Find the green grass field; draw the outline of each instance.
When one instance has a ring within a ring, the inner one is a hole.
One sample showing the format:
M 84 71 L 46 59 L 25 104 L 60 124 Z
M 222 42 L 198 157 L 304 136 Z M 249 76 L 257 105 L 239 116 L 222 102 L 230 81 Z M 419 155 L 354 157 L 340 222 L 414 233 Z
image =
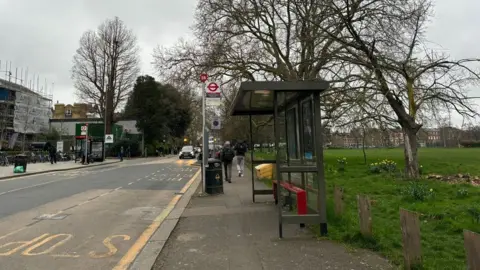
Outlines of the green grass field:
M 436 180 L 422 180 L 416 185 L 409 181 L 402 180 L 398 173 L 385 172 L 374 174 L 370 171 L 370 164 L 386 159 L 396 162 L 399 170 L 403 169 L 403 149 L 367 149 L 367 166 L 364 162 L 362 150 L 325 150 L 325 169 L 328 197 L 329 238 L 358 247 L 372 249 L 382 254 L 399 266 L 403 263 L 399 210 L 403 208 L 421 213 L 421 228 L 423 263 L 423 269 L 465 269 L 466 261 L 463 240 L 463 229 L 467 229 L 480 233 L 480 187 L 475 187 L 468 183 L 450 184 Z M 473 176 L 480 176 L 480 149 L 445 149 L 421 148 L 419 153 L 422 175 L 433 174 L 452 175 L 459 174 L 469 174 Z M 373 239 L 364 239 L 359 235 L 358 215 L 356 201 L 356 194 L 365 194 L 376 202 L 372 205 Z M 345 191 L 346 212 L 342 218 L 334 218 L 333 192 L 334 184 L 343 187 Z M 346 158 L 347 162 L 344 172 L 339 171 L 337 159 Z M 256 158 L 272 159 L 272 154 L 264 153 L 255 153 Z

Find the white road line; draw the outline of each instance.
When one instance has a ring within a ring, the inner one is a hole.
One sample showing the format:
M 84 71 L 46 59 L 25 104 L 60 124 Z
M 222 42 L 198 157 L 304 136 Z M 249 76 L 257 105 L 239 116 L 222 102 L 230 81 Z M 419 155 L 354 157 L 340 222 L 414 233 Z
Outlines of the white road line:
M 122 188 L 123 187 L 119 187 L 113 190 L 115 190 L 116 191 Z
M 14 192 L 19 191 L 26 189 L 40 186 L 45 185 L 51 183 L 57 182 L 65 180 L 66 179 L 60 179 L 62 180 L 58 180 L 50 181 L 38 184 L 25 187 L 15 189 L 0 193 L 0 196 L 3 195 Z
M 135 182 L 131 182 L 129 183 L 127 184 L 130 185 L 131 185 Z

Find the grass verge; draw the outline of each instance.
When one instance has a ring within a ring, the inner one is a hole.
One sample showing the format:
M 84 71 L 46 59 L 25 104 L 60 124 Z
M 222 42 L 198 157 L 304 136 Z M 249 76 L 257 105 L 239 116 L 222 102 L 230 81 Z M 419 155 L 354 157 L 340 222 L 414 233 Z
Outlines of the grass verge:
M 423 269 L 465 269 L 466 260 L 463 242 L 463 228 L 480 233 L 480 188 L 467 183 L 450 184 L 437 180 L 424 179 L 414 183 L 400 179 L 399 173 L 373 173 L 370 165 L 386 159 L 395 162 L 398 170 L 404 166 L 402 149 L 370 149 L 366 151 L 367 157 L 366 165 L 361 150 L 326 150 L 324 156 L 328 197 L 327 203 L 329 226 L 329 238 L 347 243 L 356 247 L 367 248 L 381 253 L 394 263 L 400 266 L 403 261 L 399 209 L 403 208 L 420 213 L 423 261 Z M 480 149 L 433 149 L 421 148 L 419 154 L 423 174 L 453 175 L 458 174 L 480 176 Z M 367 240 L 359 234 L 358 215 L 356 201 L 356 194 L 366 194 L 375 202 L 372 206 L 373 238 Z M 346 208 L 345 213 L 341 218 L 334 217 L 333 190 L 335 185 L 343 187 Z M 273 153 L 255 153 L 255 158 L 273 159 Z M 347 161 L 344 171 L 339 171 L 338 160 L 343 158 Z

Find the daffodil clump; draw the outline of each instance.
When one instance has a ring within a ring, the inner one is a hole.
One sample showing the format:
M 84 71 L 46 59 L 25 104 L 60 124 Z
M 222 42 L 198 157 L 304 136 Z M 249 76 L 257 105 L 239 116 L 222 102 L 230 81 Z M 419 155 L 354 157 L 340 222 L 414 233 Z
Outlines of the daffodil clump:
M 414 182 L 411 182 L 403 188 L 402 193 L 405 198 L 410 199 L 416 201 L 423 201 L 434 198 L 435 197 L 435 193 L 434 189 L 428 187 L 428 185 L 421 183 L 417 181 L 412 181 Z
M 337 159 L 338 169 L 340 171 L 345 171 L 345 170 L 347 163 L 348 163 L 346 158 L 344 156 L 343 158 Z
M 397 163 L 392 160 L 384 159 L 384 160 L 370 164 L 370 172 L 372 173 L 391 172 L 395 172 L 397 169 Z

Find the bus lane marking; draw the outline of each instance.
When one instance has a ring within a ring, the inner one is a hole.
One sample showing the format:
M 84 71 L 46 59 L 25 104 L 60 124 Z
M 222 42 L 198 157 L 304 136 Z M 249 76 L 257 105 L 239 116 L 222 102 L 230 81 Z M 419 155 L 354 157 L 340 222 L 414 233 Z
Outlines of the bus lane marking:
M 29 247 L 22 252 L 22 255 L 29 256 L 34 256 L 43 255 L 51 253 L 54 249 L 64 244 L 74 236 L 71 234 L 56 234 L 50 236 L 35 244 Z M 35 250 L 39 248 L 49 242 L 60 237 L 64 237 L 64 238 L 48 248 L 43 251 L 37 252 L 32 252 Z
M 27 247 L 32 244 L 48 236 L 50 234 L 44 234 L 40 236 L 29 241 L 20 241 L 10 242 L 0 246 L 0 250 L 3 250 L 1 249 L 6 248 L 15 244 L 21 244 L 16 247 L 5 252 L 0 253 L 0 256 L 9 256 L 15 253 L 23 248 Z
M 123 238 L 124 241 L 128 241 L 132 238 L 131 237 L 127 235 L 114 235 L 108 237 L 103 240 L 104 245 L 109 251 L 105 253 L 98 253 L 94 251 L 89 252 L 89 256 L 94 259 L 110 257 L 116 254 L 118 250 L 112 243 L 113 238 Z
M 52 254 L 52 252 L 73 238 L 73 234 L 66 234 L 64 233 L 51 235 L 47 233 L 28 241 L 16 241 L 7 243 L 0 246 L 0 251 L 5 251 L 0 253 L 0 256 L 9 256 L 13 255 L 19 251 L 25 249 L 19 254 L 25 256 L 31 256 L 48 255 L 52 257 L 63 258 L 76 258 L 83 257 L 75 252 L 72 254 L 66 253 Z M 132 238 L 128 235 L 113 235 L 105 238 L 102 242 L 108 251 L 103 253 L 92 251 L 88 252 L 88 256 L 94 259 L 98 259 L 110 257 L 114 255 L 118 252 L 118 248 L 113 243 L 114 239 L 119 238 L 123 239 L 123 241 L 128 241 Z M 38 251 L 42 247 L 54 241 L 54 244 L 43 250 Z

